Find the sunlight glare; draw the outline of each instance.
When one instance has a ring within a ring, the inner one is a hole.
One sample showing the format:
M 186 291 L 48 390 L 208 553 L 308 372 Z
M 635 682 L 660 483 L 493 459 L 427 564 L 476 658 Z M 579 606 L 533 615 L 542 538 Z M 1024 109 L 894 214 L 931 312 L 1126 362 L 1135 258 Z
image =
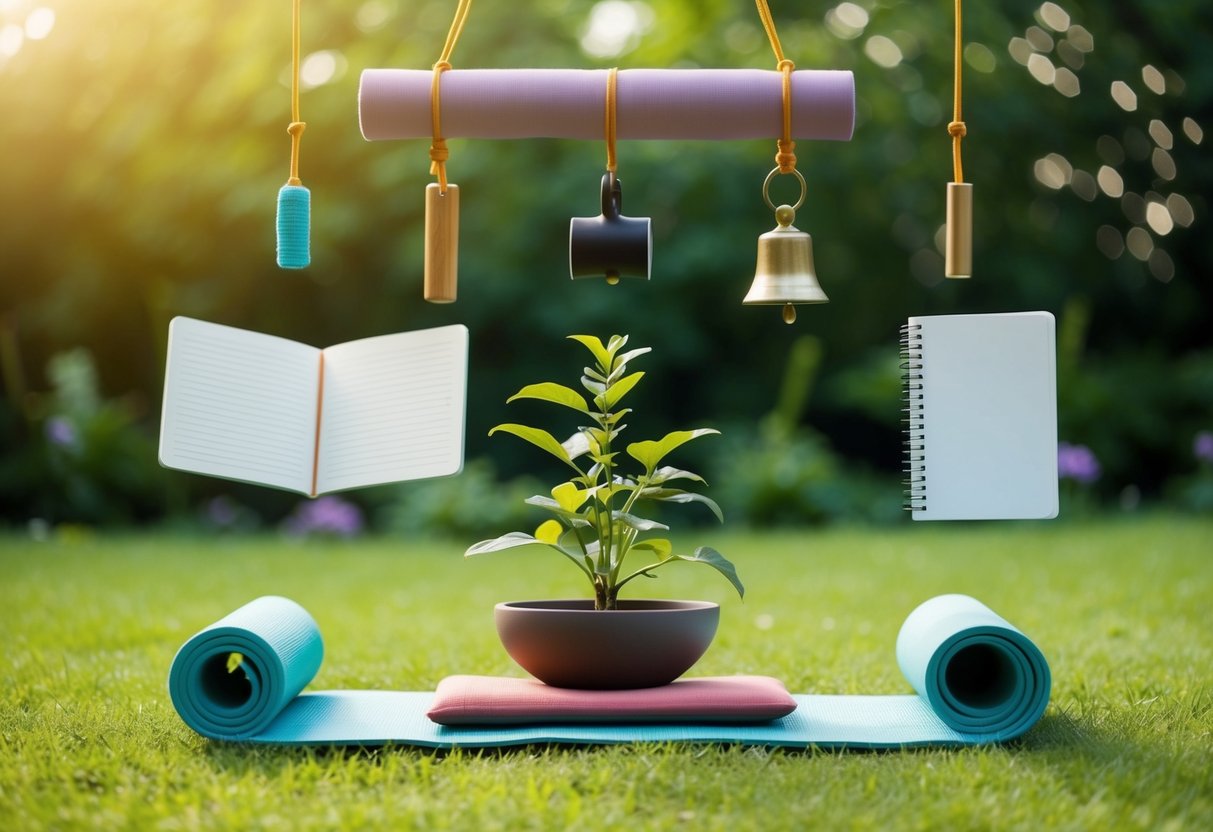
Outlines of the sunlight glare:
M 580 41 L 581 48 L 589 55 L 599 58 L 609 58 L 618 56 L 632 49 L 641 35 L 651 27 L 654 16 L 650 6 L 638 0 L 602 0 L 593 6 L 585 32 Z
M 11 23 L 0 28 L 0 57 L 12 57 L 20 51 L 25 37 L 23 28 Z
M 30 40 L 41 40 L 46 38 L 53 29 L 55 22 L 55 14 L 53 10 L 47 7 L 37 7 L 30 12 L 25 21 L 25 36 Z
M 965 61 L 974 69 L 983 73 L 992 73 L 996 68 L 997 61 L 993 52 L 981 42 L 971 42 L 964 47 L 963 54 Z
M 1139 260 L 1143 262 L 1147 261 L 1154 249 L 1154 243 L 1148 232 L 1139 226 L 1134 226 L 1126 236 L 1126 245 L 1130 253 Z
M 864 47 L 865 54 L 875 63 L 883 68 L 890 69 L 900 64 L 903 58 L 902 51 L 894 41 L 882 35 L 877 35 L 868 39 Z
M 1038 9 L 1039 15 L 1043 22 L 1055 31 L 1060 32 L 1064 32 L 1070 27 L 1071 23 L 1070 15 L 1056 3 L 1050 2 L 1046 2 Z
M 1146 220 L 1148 225 L 1158 236 L 1165 236 L 1173 230 L 1174 224 L 1173 218 L 1163 202 L 1152 200 L 1147 203 Z
M 1123 196 L 1124 192 L 1124 186 L 1123 179 L 1119 173 L 1110 166 L 1104 165 L 1099 170 L 1096 177 L 1100 188 L 1107 196 L 1114 198 L 1119 198 Z
M 300 67 L 300 79 L 303 89 L 312 89 L 333 81 L 345 71 L 345 59 L 340 53 L 330 50 L 322 50 L 307 55 L 303 60 Z
M 1148 64 L 1142 67 L 1142 76 L 1144 84 L 1156 95 L 1162 95 L 1165 93 L 1166 85 L 1165 79 L 1161 71 L 1152 65 Z
M 1117 80 L 1112 83 L 1111 88 L 1111 94 L 1115 102 L 1125 111 L 1131 112 L 1137 109 L 1137 97 L 1135 92 L 1123 81 Z
M 1193 144 L 1199 145 L 1203 140 L 1203 130 L 1197 122 L 1190 117 L 1185 117 L 1182 124 L 1185 135 Z
M 854 3 L 844 2 L 826 12 L 825 21 L 827 28 L 836 36 L 842 39 L 849 40 L 859 37 L 863 32 L 869 21 L 869 16 L 866 10 Z

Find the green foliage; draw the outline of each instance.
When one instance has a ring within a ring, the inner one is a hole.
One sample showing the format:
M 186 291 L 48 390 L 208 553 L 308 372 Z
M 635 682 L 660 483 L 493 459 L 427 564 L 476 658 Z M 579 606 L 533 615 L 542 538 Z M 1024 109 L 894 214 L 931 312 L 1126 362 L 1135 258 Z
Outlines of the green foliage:
M 579 427 L 574 435 L 561 444 L 548 431 L 511 423 L 497 425 L 489 433 L 506 432 L 534 445 L 572 468 L 577 476 L 552 488 L 550 498 L 539 494 L 525 501 L 554 515 L 533 533 L 515 532 L 474 544 L 465 551 L 466 557 L 536 544 L 555 551 L 572 561 L 592 583 L 596 610 L 616 609 L 619 589 L 639 576 L 655 577 L 653 571 L 669 562 L 682 561 L 705 564 L 723 574 L 742 596 L 745 590 L 732 563 L 715 550 L 702 546 L 689 555 L 675 553 L 669 539 L 641 537 L 648 532 L 669 530 L 663 523 L 634 514 L 643 502 L 702 503 L 723 522 L 723 515 L 717 503 L 701 494 L 665 485 L 679 479 L 704 482 L 696 473 L 659 465 L 670 453 L 694 439 L 719 433 L 713 428 L 671 432 L 659 439 L 628 443 L 625 453 L 642 466 L 640 472 L 626 474 L 614 444 L 626 427 L 621 420 L 632 411 L 617 407 L 645 374 L 627 372 L 630 360 L 650 352 L 648 347 L 621 352 L 628 342 L 628 336 L 612 336 L 605 345 L 595 336 L 573 335 L 591 354 L 595 366 L 584 368 L 581 383 L 589 398 L 571 388 L 551 382 L 528 385 L 507 400 L 535 399 L 567 407 L 589 416 L 594 424 Z M 657 559 L 628 573 L 622 569 L 629 552 L 645 552 Z
M 729 430 L 729 438 L 718 448 L 712 463 L 713 479 L 720 483 L 720 496 L 732 515 L 756 528 L 802 525 L 818 525 L 833 522 L 892 522 L 901 518 L 901 495 L 893 482 L 869 472 L 860 463 L 844 459 L 821 433 L 802 423 L 823 362 L 821 339 L 807 335 L 796 338 L 789 351 L 774 409 L 756 425 L 738 425 Z M 891 396 L 896 396 L 901 384 L 895 376 Z
M 1089 445 L 1102 466 L 1102 474 L 1092 488 L 1093 497 L 1112 502 L 1127 488 L 1149 494 L 1168 493 L 1173 499 L 1183 493 L 1179 480 L 1193 468 L 1192 441 L 1197 432 L 1213 425 L 1213 349 L 1192 350 L 1168 360 L 1157 344 L 1141 344 L 1133 353 L 1113 358 L 1093 353 L 1088 344 L 1091 304 L 1088 298 L 1073 298 L 1059 322 L 1058 419 L 1059 440 Z M 1180 498 L 1176 505 L 1192 504 Z
M 93 356 L 82 348 L 52 357 L 47 371 L 53 387 L 47 394 L 29 397 L 27 411 L 20 415 L 0 406 L 0 442 L 0 521 L 36 520 L 48 524 L 122 525 L 157 517 L 165 511 L 167 504 L 166 475 L 156 464 L 155 447 L 143 429 L 135 405 L 129 400 L 106 400 L 101 396 Z
M 401 539 L 432 538 L 456 540 L 487 536 L 503 526 L 522 524 L 528 520 L 528 511 L 522 501 L 538 486 L 532 478 L 517 478 L 502 482 L 489 459 L 468 461 L 458 476 L 399 484 L 386 489 L 382 504 L 371 516 L 380 529 Z

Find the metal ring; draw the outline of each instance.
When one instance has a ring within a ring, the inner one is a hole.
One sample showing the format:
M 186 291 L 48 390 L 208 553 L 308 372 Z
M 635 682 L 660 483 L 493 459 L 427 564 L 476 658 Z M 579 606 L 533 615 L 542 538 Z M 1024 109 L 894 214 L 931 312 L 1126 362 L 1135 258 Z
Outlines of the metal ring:
M 777 210 L 769 196 L 769 187 L 774 177 L 782 173 L 779 168 L 775 167 L 770 172 L 764 181 L 763 188 L 763 198 L 765 203 L 773 212 Z M 807 184 L 803 176 L 797 169 L 793 168 L 790 172 L 799 180 L 801 190 L 799 199 L 792 207 L 794 211 L 799 209 L 802 205 L 805 199 L 807 192 Z

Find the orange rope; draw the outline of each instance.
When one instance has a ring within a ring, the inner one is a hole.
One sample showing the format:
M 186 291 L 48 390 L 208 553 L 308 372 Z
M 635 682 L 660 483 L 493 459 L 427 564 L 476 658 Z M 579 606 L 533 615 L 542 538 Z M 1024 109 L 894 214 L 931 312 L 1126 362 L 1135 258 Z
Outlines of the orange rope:
M 961 10 L 962 0 L 955 0 L 954 75 L 953 119 L 948 125 L 947 129 L 952 138 L 954 177 L 955 183 L 963 183 L 961 151 L 961 140 L 967 133 L 967 128 L 961 116 L 962 64 L 962 31 Z
M 775 161 L 781 173 L 791 173 L 796 167 L 795 145 L 791 133 L 791 75 L 795 67 L 792 61 L 785 58 L 772 15 L 766 0 L 755 0 L 760 18 L 773 50 L 777 63 L 777 68 L 782 74 L 782 131 L 781 138 L 777 140 L 777 151 Z
M 431 93 L 432 142 L 429 151 L 431 162 L 430 173 L 438 177 L 441 194 L 445 194 L 447 187 L 445 164 L 450 155 L 441 128 L 440 82 L 441 74 L 452 67 L 449 60 L 466 21 L 472 0 L 460 0 L 439 59 L 433 66 Z
M 607 91 L 605 105 L 605 130 L 607 149 L 607 170 L 614 174 L 617 170 L 616 138 L 617 126 L 617 81 L 618 67 L 613 67 L 608 71 Z
M 292 63 L 291 122 L 286 130 L 291 137 L 290 172 L 287 184 L 294 186 L 302 185 L 299 176 L 299 160 L 301 137 L 306 125 L 301 119 L 299 99 L 301 20 L 301 0 L 294 0 L 292 11 Z

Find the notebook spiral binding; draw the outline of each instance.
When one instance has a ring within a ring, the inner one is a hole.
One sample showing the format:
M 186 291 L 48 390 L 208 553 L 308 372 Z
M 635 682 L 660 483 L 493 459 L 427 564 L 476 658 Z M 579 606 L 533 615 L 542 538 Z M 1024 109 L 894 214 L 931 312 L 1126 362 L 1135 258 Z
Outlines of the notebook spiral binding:
M 902 383 L 902 420 L 904 428 L 903 453 L 903 481 L 904 493 L 903 508 L 909 512 L 926 510 L 926 470 L 924 438 L 925 434 L 922 390 L 923 368 L 922 337 L 920 324 L 907 324 L 900 326 L 899 354 Z

